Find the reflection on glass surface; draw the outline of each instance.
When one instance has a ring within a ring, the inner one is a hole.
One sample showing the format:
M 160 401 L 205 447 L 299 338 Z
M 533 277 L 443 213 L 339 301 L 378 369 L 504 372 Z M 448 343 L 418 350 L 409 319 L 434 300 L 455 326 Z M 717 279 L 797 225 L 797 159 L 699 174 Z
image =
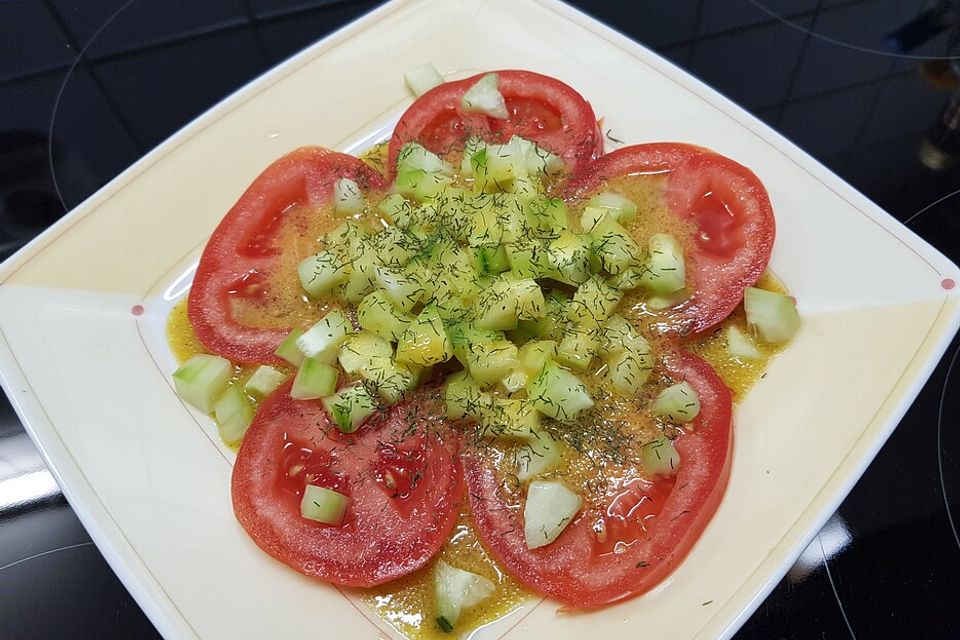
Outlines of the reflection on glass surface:
M 40 505 L 60 494 L 59 487 L 26 434 L 22 432 L 14 432 L 0 439 L 0 519 L 10 518 Z
M 828 561 L 848 547 L 853 539 L 852 533 L 840 515 L 835 513 L 828 521 L 817 536 L 810 543 L 787 574 L 787 578 L 793 583 L 802 582 L 815 572 L 824 562 Z

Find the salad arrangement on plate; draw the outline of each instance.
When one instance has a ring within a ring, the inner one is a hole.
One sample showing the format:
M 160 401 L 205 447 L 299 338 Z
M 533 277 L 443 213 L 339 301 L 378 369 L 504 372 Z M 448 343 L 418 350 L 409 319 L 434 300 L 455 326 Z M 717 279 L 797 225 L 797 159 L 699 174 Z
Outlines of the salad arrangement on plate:
M 607 153 L 590 103 L 561 81 L 527 71 L 502 70 L 447 83 L 428 65 L 406 78 L 418 98 L 401 118 L 388 145 L 361 159 L 317 147 L 298 148 L 266 168 L 223 219 L 203 251 L 188 300 L 189 323 L 206 352 L 192 354 L 173 375 L 180 396 L 216 419 L 223 441 L 239 448 L 231 487 L 236 518 L 260 548 L 298 571 L 346 587 L 387 587 L 410 574 L 430 594 L 418 605 L 441 632 L 468 628 L 478 607 L 495 600 L 505 575 L 572 608 L 594 608 L 639 595 L 668 577 L 694 545 L 722 499 L 731 463 L 733 394 L 738 366 L 755 373 L 800 323 L 793 300 L 775 287 L 756 288 L 767 266 L 775 235 L 772 208 L 762 184 L 751 171 L 705 148 L 679 143 L 638 144 Z M 468 534 L 479 541 L 473 554 L 456 554 L 456 542 Z M 710 364 L 724 361 L 725 378 Z

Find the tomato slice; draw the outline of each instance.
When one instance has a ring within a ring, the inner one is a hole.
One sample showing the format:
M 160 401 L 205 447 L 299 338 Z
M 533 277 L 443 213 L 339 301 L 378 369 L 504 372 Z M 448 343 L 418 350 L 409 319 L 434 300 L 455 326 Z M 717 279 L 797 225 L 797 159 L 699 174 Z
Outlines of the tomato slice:
M 258 546 L 277 559 L 307 575 L 345 586 L 373 586 L 403 576 L 423 566 L 444 545 L 457 518 L 463 491 L 462 473 L 455 440 L 446 437 L 442 422 L 430 411 L 436 399 L 421 399 L 393 407 L 384 414 L 371 419 L 354 434 L 342 434 L 330 422 L 320 402 L 291 400 L 287 382 L 264 401 L 244 438 L 232 474 L 233 507 L 238 520 Z M 345 494 L 351 499 L 342 526 L 325 525 L 300 517 L 300 502 L 305 484 L 316 484 Z
M 283 362 L 273 353 L 292 327 L 266 328 L 245 324 L 236 318 L 234 303 L 241 299 L 266 300 L 276 309 L 292 306 L 302 293 L 298 288 L 278 285 L 268 277 L 271 271 L 282 258 L 282 251 L 274 240 L 285 217 L 311 214 L 310 206 L 330 202 L 334 184 L 341 178 L 350 178 L 365 188 L 376 190 L 385 188 L 383 176 L 357 158 L 318 147 L 304 147 L 291 152 L 273 163 L 258 176 L 215 229 L 202 254 L 189 295 L 189 317 L 199 339 L 211 351 L 235 362 Z
M 514 134 L 530 140 L 563 158 L 569 172 L 574 173 L 603 151 L 603 143 L 592 107 L 579 93 L 561 81 L 529 71 L 497 70 L 499 89 L 505 100 L 510 116 L 509 120 L 500 120 L 476 113 L 464 113 L 460 108 L 462 97 L 484 74 L 442 84 L 419 97 L 404 113 L 396 127 L 389 146 L 387 175 L 393 176 L 400 148 L 407 142 L 416 141 L 435 153 L 442 154 L 462 148 L 464 141 L 471 136 L 478 136 L 489 142 L 507 142 Z
M 732 160 L 703 148 L 680 143 L 652 143 L 621 148 L 598 158 L 577 178 L 568 185 L 567 198 L 584 198 L 598 191 L 612 178 L 635 175 L 666 175 L 664 198 L 670 211 L 683 219 L 694 222 L 693 254 L 685 256 L 688 287 L 692 295 L 684 304 L 663 313 L 660 324 L 665 330 L 683 335 L 703 331 L 727 317 L 741 301 L 744 288 L 755 284 L 767 267 L 775 236 L 775 221 L 767 192 L 755 174 Z
M 598 513 L 581 512 L 551 545 L 528 550 L 523 533 L 522 510 L 508 504 L 503 482 L 496 469 L 475 452 L 465 454 L 468 492 L 472 512 L 483 542 L 506 570 L 535 590 L 576 607 L 596 607 L 627 599 L 649 590 L 674 571 L 693 546 L 717 508 L 729 476 L 732 447 L 732 395 L 707 362 L 685 351 L 666 357 L 666 370 L 672 379 L 688 381 L 700 396 L 701 410 L 691 429 L 673 441 L 682 461 L 674 478 L 636 479 L 625 484 L 624 491 L 612 499 L 602 516 L 606 523 L 607 538 L 600 540 L 594 528 Z M 614 537 L 624 544 L 614 545 Z

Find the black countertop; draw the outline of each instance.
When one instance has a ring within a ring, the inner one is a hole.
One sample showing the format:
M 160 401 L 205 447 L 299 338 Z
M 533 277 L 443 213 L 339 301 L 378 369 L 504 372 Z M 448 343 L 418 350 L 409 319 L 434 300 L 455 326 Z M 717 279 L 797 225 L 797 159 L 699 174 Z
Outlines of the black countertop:
M 944 124 L 957 114 L 943 111 L 958 83 L 947 58 L 953 53 L 951 24 L 960 24 L 958 3 L 909 0 L 581 0 L 572 3 L 641 42 L 721 91 L 791 139 L 954 260 L 960 259 L 960 180 L 955 153 L 960 153 L 960 134 Z M 227 94 L 378 3 L 329 0 L 0 0 L 0 258 L 5 258 L 171 134 Z M 736 636 L 738 640 L 778 638 L 960 638 L 960 543 L 952 513 L 960 518 L 960 431 L 956 430 L 960 382 L 951 372 L 955 343 L 905 418 L 843 504 L 793 568 Z M 7 402 L 0 407 L 0 638 L 152 638 L 158 634 L 110 570 L 72 512 Z

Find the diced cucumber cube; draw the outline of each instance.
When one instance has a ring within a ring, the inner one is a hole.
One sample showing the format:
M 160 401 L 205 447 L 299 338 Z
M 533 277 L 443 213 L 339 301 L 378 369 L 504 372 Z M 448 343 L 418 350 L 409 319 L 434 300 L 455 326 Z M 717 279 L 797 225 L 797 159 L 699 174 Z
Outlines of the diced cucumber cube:
M 371 362 L 385 359 L 389 361 L 393 356 L 393 348 L 387 340 L 367 330 L 362 331 L 348 335 L 338 351 L 338 361 L 345 372 L 351 375 L 356 374 L 366 367 L 369 367 Z
M 730 354 L 742 361 L 757 361 L 762 360 L 763 355 L 751 337 L 743 332 L 736 325 L 729 325 L 726 330 L 725 339 L 727 350 Z
M 462 612 L 490 598 L 496 591 L 495 584 L 483 576 L 454 567 L 441 560 L 436 563 L 434 586 L 434 596 L 436 619 L 439 626 L 444 632 L 451 633 Z
M 375 358 L 360 371 L 360 375 L 376 389 L 381 398 L 390 404 L 395 404 L 401 400 L 416 387 L 420 379 L 421 368 L 415 365 L 400 363 L 388 358 Z
M 485 148 L 485 143 L 481 138 L 474 136 L 470 136 L 465 142 L 461 164 L 461 175 L 466 178 L 473 178 L 473 167 L 471 159 L 477 153 Z
M 640 286 L 644 275 L 646 271 L 646 266 L 641 267 L 629 267 L 619 273 L 607 279 L 606 283 L 611 286 L 621 291 L 626 291 L 634 289 Z
M 386 196 L 377 206 L 377 210 L 388 222 L 403 228 L 410 226 L 413 222 L 412 214 L 413 210 L 413 205 L 402 195 L 398 193 L 393 193 Z
M 608 213 L 608 210 L 604 208 L 588 205 L 582 210 L 580 221 L 582 233 L 591 233 L 595 227 L 597 223 L 604 215 Z
M 181 365 L 173 374 L 174 385 L 178 395 L 184 400 L 204 413 L 208 414 L 213 410 L 215 400 L 223 392 L 234 373 L 233 366 L 230 361 L 222 357 L 208 354 L 196 354 Z
M 552 175 L 560 172 L 565 169 L 565 165 L 561 158 L 555 154 L 527 139 L 517 136 L 513 136 L 508 144 L 514 145 L 525 157 L 526 167 L 528 172 L 535 175 Z
M 346 281 L 350 273 L 350 269 L 338 255 L 328 250 L 322 250 L 316 254 L 305 259 L 298 264 L 297 271 L 303 289 L 313 298 L 319 298 L 329 294 L 339 285 Z
M 606 359 L 607 369 L 606 374 L 615 390 L 622 395 L 628 397 L 636 396 L 642 386 L 648 379 L 653 369 L 653 359 L 650 355 L 649 348 L 642 352 L 631 350 L 625 350 L 611 355 Z
M 650 354 L 650 345 L 639 333 L 635 327 L 619 314 L 613 314 L 604 324 L 602 336 L 598 343 L 597 354 L 605 357 L 626 350 L 630 350 L 640 354 Z
M 528 220 L 531 227 L 544 232 L 558 233 L 569 228 L 568 214 L 566 204 L 562 199 L 539 197 L 528 202 L 526 207 Z
M 359 323 L 363 329 L 367 330 L 391 342 L 397 342 L 410 323 L 413 319 L 395 308 L 388 299 L 384 291 L 378 290 L 364 297 L 357 310 Z
M 370 245 L 375 250 L 376 262 L 390 268 L 401 269 L 419 251 L 421 240 L 416 234 L 409 230 L 394 226 L 384 229 L 371 238 Z
M 520 482 L 525 482 L 539 475 L 550 471 L 556 468 L 562 463 L 565 449 L 563 444 L 545 431 L 540 431 L 537 438 L 524 443 L 514 451 L 513 458 L 517 468 L 517 477 Z
M 518 320 L 518 301 L 516 293 L 509 282 L 497 280 L 481 294 L 477 317 L 475 321 L 476 328 L 491 330 L 507 330 L 516 328 Z
M 545 312 L 545 301 L 543 293 L 539 285 L 532 279 L 521 279 L 510 282 L 510 289 L 517 301 L 517 315 L 520 320 L 537 320 L 543 317 Z
M 574 325 L 567 330 L 559 344 L 557 350 L 556 361 L 576 371 L 583 372 L 588 368 L 597 350 L 596 331 L 582 326 Z
M 286 374 L 269 365 L 260 365 L 254 372 L 244 385 L 244 390 L 254 396 L 261 399 L 273 392 L 286 378 Z
M 622 292 L 608 285 L 598 276 L 593 276 L 581 285 L 575 293 L 568 307 L 568 317 L 571 321 L 591 328 L 600 326 L 616 309 L 623 296 Z
M 350 502 L 349 497 L 327 488 L 309 484 L 306 484 L 300 506 L 301 517 L 329 525 L 340 526 Z
M 343 296 L 347 301 L 355 305 L 359 303 L 363 297 L 376 287 L 376 269 L 381 265 L 380 252 L 371 239 L 361 243 L 351 257 L 349 274 L 342 290 Z
M 473 262 L 473 266 L 479 275 L 496 275 L 510 269 L 506 248 L 503 244 L 495 246 L 484 246 L 472 248 Z
M 507 255 L 512 274 L 516 277 L 538 279 L 552 276 L 554 269 L 551 262 L 549 249 L 550 245 L 549 240 L 530 238 L 528 239 L 521 239 L 507 246 Z
M 665 296 L 685 288 L 685 267 L 682 250 L 677 240 L 671 234 L 653 234 L 649 239 L 648 244 L 649 252 L 644 272 L 641 278 L 641 283 L 647 290 L 656 295 Z
M 540 372 L 527 386 L 528 397 L 540 412 L 559 421 L 568 422 L 575 420 L 581 412 L 593 406 L 593 402 L 581 380 L 573 373 L 552 362 L 548 362 Z
M 395 188 L 397 192 L 420 203 L 439 196 L 451 182 L 451 177 L 439 172 L 429 172 L 419 169 L 403 169 L 397 175 L 395 182 Z
M 557 350 L 557 343 L 552 340 L 536 340 L 529 342 L 519 349 L 518 356 L 521 367 L 528 375 L 534 375 L 540 372 L 545 365 L 555 357 Z
M 434 66 L 429 62 L 404 72 L 404 81 L 409 90 L 417 97 L 421 96 L 431 89 L 444 83 L 443 78 Z
M 491 405 L 481 412 L 478 421 L 483 430 L 484 437 L 502 440 L 516 440 L 528 442 L 537 439 L 541 423 L 540 414 L 529 400 L 495 397 Z
M 248 396 L 235 384 L 227 387 L 214 404 L 213 408 L 221 439 L 229 446 L 233 447 L 239 444 L 252 421 L 255 413 L 255 409 Z
M 498 74 L 490 73 L 483 76 L 463 94 L 460 107 L 464 112 L 482 113 L 491 117 L 504 120 L 510 118 L 503 95 L 499 92 L 498 83 Z
M 336 214 L 345 216 L 358 214 L 364 210 L 365 204 L 364 197 L 359 185 L 354 181 L 348 178 L 341 178 L 334 185 L 334 210 Z
M 340 431 L 344 433 L 351 433 L 357 430 L 366 419 L 376 411 L 377 407 L 376 401 L 363 385 L 358 384 L 344 388 L 330 396 L 323 399 L 323 404 Z
M 749 328 L 764 342 L 778 344 L 788 341 L 800 326 L 800 319 L 795 302 L 791 297 L 782 294 L 753 287 L 747 287 L 744 292 L 744 304 Z
M 647 308 L 655 311 L 672 308 L 677 306 L 689 298 L 689 292 L 685 287 L 673 293 L 665 295 L 654 295 L 648 298 L 645 302 Z
M 390 302 L 400 311 L 408 312 L 419 302 L 424 298 L 424 287 L 418 278 L 409 273 L 400 272 L 384 267 L 379 267 L 374 271 L 378 285 L 383 291 Z
M 569 231 L 562 231 L 557 238 L 551 241 L 548 247 L 548 259 L 551 269 L 551 276 L 564 283 L 576 286 L 586 281 L 591 276 L 591 245 L 587 238 Z
M 299 367 L 304 358 L 304 355 L 295 342 L 305 333 L 301 328 L 294 328 L 281 343 L 274 353 L 292 365 Z
M 677 472 L 680 462 L 680 457 L 671 440 L 665 437 L 661 437 L 643 445 L 641 452 L 641 458 L 644 471 L 650 475 L 671 475 Z
M 493 405 L 493 398 L 489 393 L 483 392 L 479 384 L 471 377 L 467 371 L 462 371 L 448 377 L 445 386 L 444 395 L 448 418 L 455 420 L 470 418 L 477 419 Z
M 524 387 L 529 379 L 529 374 L 521 367 L 513 371 L 500 381 L 501 386 L 509 393 L 513 393 Z
M 449 176 L 453 174 L 453 168 L 451 164 L 444 161 L 441 157 L 427 149 L 422 145 L 416 142 L 408 142 L 401 147 L 397 157 L 397 171 L 401 172 L 410 170 L 417 171 L 422 171 L 429 174 L 441 173 Z
M 423 366 L 428 366 L 449 360 L 453 355 L 452 345 L 446 333 L 440 313 L 435 306 L 428 306 L 409 324 L 401 336 L 397 346 L 396 358 L 398 362 L 407 363 Z
M 642 252 L 639 246 L 626 230 L 619 224 L 608 211 L 597 221 L 590 234 L 593 239 L 593 248 L 600 260 L 603 269 L 612 275 L 616 275 L 631 267 L 642 265 Z
M 653 414 L 663 417 L 674 423 L 686 423 L 696 418 L 700 410 L 699 395 L 688 382 L 684 381 L 665 388 L 654 401 L 650 409 Z
M 290 391 L 290 396 L 295 399 L 302 400 L 316 399 L 331 395 L 335 390 L 339 373 L 337 369 L 316 358 L 306 357 L 299 368 Z
M 296 339 L 296 346 L 306 357 L 315 359 L 326 364 L 333 364 L 336 360 L 339 349 L 347 334 L 352 331 L 352 325 L 344 313 L 338 309 L 330 312 L 312 327 Z
M 505 337 L 503 331 L 481 329 L 473 327 L 463 322 L 458 322 L 450 325 L 448 333 L 455 357 L 464 367 L 468 367 L 468 355 L 480 344 L 504 341 Z
M 524 511 L 524 536 L 528 548 L 533 549 L 547 545 L 556 540 L 580 509 L 582 502 L 580 496 L 566 486 L 563 482 L 536 480 L 529 484 Z
M 508 340 L 496 341 L 473 344 L 472 350 L 467 354 L 468 367 L 472 377 L 485 388 L 500 381 L 519 366 L 517 347 Z
M 590 198 L 588 202 L 588 206 L 604 209 L 610 212 L 618 223 L 625 224 L 631 221 L 635 218 L 637 211 L 637 205 L 631 200 L 616 192 L 610 191 L 605 191 Z

